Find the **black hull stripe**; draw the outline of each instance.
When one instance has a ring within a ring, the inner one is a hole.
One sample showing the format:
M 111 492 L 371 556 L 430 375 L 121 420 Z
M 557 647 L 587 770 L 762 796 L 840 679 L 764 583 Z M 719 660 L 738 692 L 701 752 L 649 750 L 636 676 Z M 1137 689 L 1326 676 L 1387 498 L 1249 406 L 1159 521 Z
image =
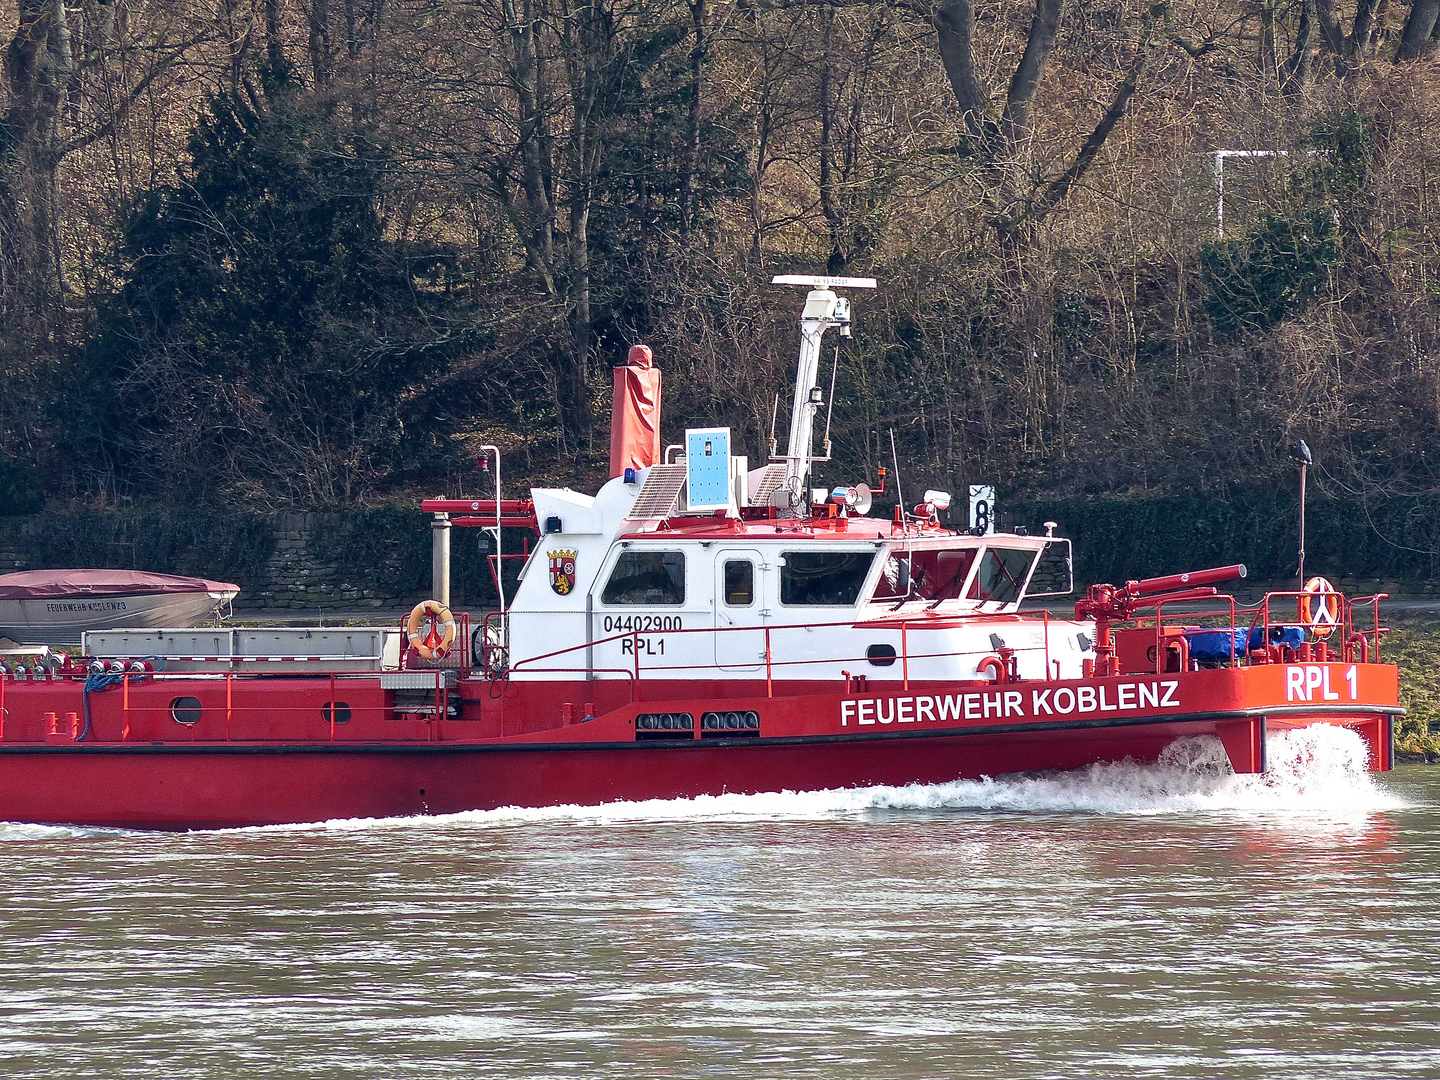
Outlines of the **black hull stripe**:
M 0 754 L 129 754 L 192 755 L 231 754 L 251 755 L 336 754 L 407 754 L 414 755 L 619 750 L 642 752 L 726 748 L 752 748 L 840 743 L 958 738 L 1081 730 L 1115 729 L 1303 715 L 1353 717 L 1356 721 L 1405 715 L 1402 707 L 1276 706 L 1250 709 L 1138 717 L 927 729 L 916 731 L 891 731 L 763 738 L 661 740 L 637 742 L 566 742 L 511 744 L 487 743 L 344 743 L 250 744 L 238 742 L 219 743 L 69 744 L 0 744 Z M 447 721 L 451 724 L 463 724 L 467 721 Z

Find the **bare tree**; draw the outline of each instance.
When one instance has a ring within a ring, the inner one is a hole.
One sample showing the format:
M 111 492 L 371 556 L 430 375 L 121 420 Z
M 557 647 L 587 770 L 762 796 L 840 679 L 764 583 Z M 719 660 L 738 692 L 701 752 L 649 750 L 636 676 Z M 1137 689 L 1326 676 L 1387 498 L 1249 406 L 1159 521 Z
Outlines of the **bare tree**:
M 1388 0 L 1357 0 L 1354 17 L 1348 33 L 1341 28 L 1334 6 L 1334 0 L 1315 0 L 1317 17 L 1322 42 L 1335 59 L 1337 73 L 1343 76 L 1363 65 L 1370 57 L 1378 41 L 1378 37 Z
M 1061 26 L 1062 0 L 1036 0 L 1023 53 L 1013 68 L 998 117 L 995 110 L 995 92 L 980 79 L 975 58 L 975 17 L 971 0 L 941 0 L 932 15 L 940 54 L 967 138 L 962 151 L 978 161 L 989 179 L 992 227 L 1007 244 L 1019 239 L 1026 227 L 1042 221 L 1066 196 L 1091 167 L 1112 130 L 1128 110 L 1157 40 L 1156 21 L 1150 14 L 1142 17 L 1131 60 L 1101 117 L 1075 153 L 1068 167 L 1058 175 L 1046 177 L 1029 172 L 1025 155 L 1032 125 L 1031 112 Z
M 685 229 L 692 223 L 699 167 L 700 79 L 707 47 L 707 7 L 656 0 L 488 0 L 468 10 L 462 33 L 451 43 L 429 41 L 431 70 L 417 75 L 429 89 L 423 115 L 407 130 L 447 163 L 457 181 L 493 204 L 509 225 L 524 262 L 524 277 L 533 287 L 527 317 L 530 346 L 544 349 L 565 439 L 570 448 L 588 448 L 592 435 L 591 398 L 596 344 L 591 221 L 605 171 L 619 149 L 633 141 L 635 114 L 644 110 L 645 79 L 663 57 L 672 56 L 690 36 L 688 129 L 673 192 Z
M 93 0 L 70 8 L 63 0 L 20 0 L 16 30 L 6 50 L 4 68 L 7 102 L 4 117 L 9 143 L 0 152 L 0 307 L 10 319 L 24 323 L 36 339 L 64 338 L 62 252 L 59 226 L 64 211 L 59 169 L 69 155 L 115 135 L 126 124 L 132 106 L 170 72 L 189 51 L 212 37 L 215 27 L 185 9 L 153 8 L 118 14 L 112 0 Z

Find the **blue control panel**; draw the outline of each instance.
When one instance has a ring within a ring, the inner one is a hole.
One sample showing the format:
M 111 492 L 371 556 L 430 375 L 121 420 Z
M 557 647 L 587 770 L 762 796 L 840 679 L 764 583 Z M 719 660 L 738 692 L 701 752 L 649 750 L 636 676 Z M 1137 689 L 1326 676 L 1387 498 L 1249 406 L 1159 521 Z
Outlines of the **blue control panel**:
M 686 449 L 688 504 L 689 510 L 728 509 L 731 504 L 730 428 L 710 428 L 706 429 L 686 429 Z

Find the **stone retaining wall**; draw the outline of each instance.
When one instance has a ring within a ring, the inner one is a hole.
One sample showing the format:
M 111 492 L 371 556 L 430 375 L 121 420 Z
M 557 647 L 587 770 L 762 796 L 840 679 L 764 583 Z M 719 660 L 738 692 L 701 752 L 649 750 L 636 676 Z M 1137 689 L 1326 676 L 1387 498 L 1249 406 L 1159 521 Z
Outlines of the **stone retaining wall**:
M 266 564 L 263 581 L 256 587 L 242 592 L 235 605 L 237 610 L 282 609 L 324 610 L 333 609 L 390 608 L 409 606 L 430 595 L 428 589 L 400 592 L 375 588 L 375 582 L 349 574 L 314 550 L 312 535 L 316 529 L 334 528 L 336 514 L 297 513 L 280 513 L 274 516 L 275 549 Z

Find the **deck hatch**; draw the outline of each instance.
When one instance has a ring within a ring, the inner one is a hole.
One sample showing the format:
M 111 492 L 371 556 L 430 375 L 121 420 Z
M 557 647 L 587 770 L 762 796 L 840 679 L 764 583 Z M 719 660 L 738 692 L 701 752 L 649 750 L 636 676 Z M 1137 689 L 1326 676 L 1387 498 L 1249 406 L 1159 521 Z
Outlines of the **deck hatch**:
M 380 678 L 381 690 L 428 690 L 432 692 L 437 688 L 437 671 L 439 675 L 439 687 L 453 689 L 458 686 L 459 672 L 452 669 L 429 669 L 425 670 L 381 673 Z

